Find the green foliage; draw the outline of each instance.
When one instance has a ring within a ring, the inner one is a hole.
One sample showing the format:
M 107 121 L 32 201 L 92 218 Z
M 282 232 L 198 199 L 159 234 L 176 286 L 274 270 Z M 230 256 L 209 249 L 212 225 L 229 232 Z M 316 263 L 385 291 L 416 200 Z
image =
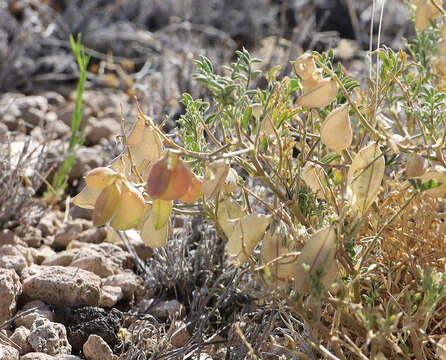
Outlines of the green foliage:
M 72 117 L 71 126 L 71 135 L 68 147 L 64 155 L 64 159 L 59 165 L 53 177 L 52 185 L 48 187 L 46 194 L 47 197 L 51 197 L 57 201 L 62 196 L 63 192 L 66 187 L 68 178 L 77 156 L 77 152 L 82 145 L 84 140 L 84 133 L 86 128 L 86 124 L 81 128 L 80 128 L 83 116 L 82 97 L 85 88 L 85 84 L 87 76 L 87 67 L 89 60 L 89 56 L 85 55 L 84 49 L 81 43 L 81 34 L 79 34 L 76 42 L 72 36 L 70 36 L 70 42 L 73 53 L 75 55 L 80 74 L 76 92 L 76 97 L 75 106 Z

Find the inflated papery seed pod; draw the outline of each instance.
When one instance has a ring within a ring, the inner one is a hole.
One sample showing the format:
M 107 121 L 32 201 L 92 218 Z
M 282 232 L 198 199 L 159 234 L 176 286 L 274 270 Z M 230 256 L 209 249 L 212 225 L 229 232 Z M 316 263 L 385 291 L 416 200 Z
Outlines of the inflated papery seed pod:
M 301 251 L 301 253 L 298 257 L 295 264 L 295 284 L 296 290 L 300 293 L 305 293 L 309 291 L 311 282 L 310 278 L 318 278 L 321 286 L 328 287 L 338 278 L 338 268 L 335 257 L 337 242 L 337 238 L 334 226 L 329 226 L 316 232 L 307 241 Z
M 97 167 L 88 172 L 86 176 L 85 181 L 88 186 L 93 189 L 102 189 L 110 184 L 117 179 L 118 175 L 115 171 L 110 168 L 106 167 Z
M 105 225 L 116 213 L 119 209 L 121 197 L 121 190 L 117 183 L 118 182 L 113 182 L 102 190 L 95 202 L 92 219 L 95 226 Z
M 282 222 L 273 222 L 269 230 L 265 234 L 262 241 L 261 253 L 262 263 L 267 264 L 277 258 L 282 257 L 282 259 L 276 261 L 268 266 L 274 280 L 278 280 L 280 282 L 285 282 L 291 279 L 294 273 L 296 257 L 295 255 L 286 256 L 289 254 L 296 252 L 295 246 L 295 242 L 290 238 L 288 229 L 286 224 Z
M 224 232 L 228 239 L 227 251 L 229 255 L 236 257 L 239 263 L 246 262 L 257 244 L 263 236 L 272 218 L 270 215 L 250 214 L 249 215 L 245 215 L 239 218 L 224 220 L 226 219 L 218 220 Z
M 144 216 L 145 202 L 143 197 L 138 190 L 129 183 L 125 182 L 122 187 L 121 193 L 120 204 L 117 212 L 109 225 L 118 230 L 127 230 L 136 227 L 140 223 Z
M 227 176 L 224 182 L 222 187 L 222 191 L 226 194 L 230 194 L 234 192 L 237 187 L 238 174 L 234 168 L 230 168 Z
M 433 197 L 446 197 L 446 169 L 442 166 L 436 165 L 425 172 L 420 178 L 423 183 L 433 179 L 440 184 L 439 186 L 425 191 L 427 194 Z
M 196 201 L 200 198 L 203 193 L 203 183 L 201 179 L 201 176 L 200 178 L 195 175 L 192 171 L 190 171 L 191 183 L 185 194 L 177 200 L 188 203 L 192 203 Z
M 169 223 L 168 223 L 160 229 L 156 229 L 156 221 L 155 216 L 152 210 L 152 205 L 146 205 L 144 219 L 139 225 L 140 235 L 145 244 L 153 248 L 157 248 L 162 247 L 166 244 L 169 230 Z
M 305 184 L 311 188 L 312 192 L 316 193 L 319 191 L 323 191 L 322 186 L 322 180 L 323 178 L 322 169 L 319 165 L 310 163 L 311 162 L 307 162 L 304 167 L 303 169 L 302 178 L 304 180 Z
M 422 31 L 426 29 L 429 25 L 431 21 L 435 20 L 437 17 L 441 15 L 441 11 L 433 4 L 432 4 L 431 0 L 419 0 L 416 8 L 415 15 L 415 26 L 418 31 Z M 435 0 L 438 6 L 442 8 L 443 0 Z
M 171 200 L 176 200 L 182 197 L 187 191 L 191 184 L 191 179 L 190 172 L 181 160 L 177 154 L 171 154 L 171 153 L 154 163 L 148 176 L 146 187 L 148 193 L 152 199 Z
M 146 179 L 150 171 L 153 164 L 160 159 L 163 147 L 160 137 L 146 121 L 142 116 L 138 116 L 137 120 L 126 140 L 128 146 L 128 150 L 130 151 L 132 160 L 142 178 Z M 126 175 L 129 181 L 139 182 L 139 178 L 132 173 L 131 172 L 131 167 L 128 167 L 129 173 Z
M 354 158 L 348 172 L 347 183 L 350 190 L 352 206 L 358 210 L 361 216 L 363 215 L 377 197 L 385 171 L 385 161 L 377 143 L 372 143 L 359 151 Z
M 440 339 L 438 340 L 438 344 L 442 346 L 444 348 L 437 347 L 436 352 L 436 354 L 440 360 L 446 360 L 446 350 L 442 349 L 445 348 L 446 348 L 446 335 L 442 335 Z
M 417 154 L 410 154 L 407 159 L 406 166 L 406 173 L 409 178 L 413 178 L 422 176 L 426 171 L 427 170 L 428 162 L 425 158 Z
M 303 95 L 298 98 L 297 103 L 299 105 L 308 108 L 323 107 L 328 105 L 332 103 L 336 97 L 338 90 L 336 82 L 331 78 L 326 78 L 317 82 L 317 85 L 306 91 Z
M 310 53 L 305 53 L 297 58 L 295 62 L 295 69 L 297 74 L 301 77 L 303 81 L 310 79 L 313 77 L 313 73 L 317 70 L 316 67 L 313 57 Z
M 321 142 L 329 148 L 336 151 L 341 151 L 348 148 L 352 144 L 353 135 L 349 115 L 348 105 L 344 105 L 330 112 L 321 127 L 320 132 Z
M 217 194 L 220 190 L 229 172 L 230 166 L 228 160 L 218 160 L 206 166 L 205 175 L 203 181 L 203 192 L 207 200 L 209 200 Z

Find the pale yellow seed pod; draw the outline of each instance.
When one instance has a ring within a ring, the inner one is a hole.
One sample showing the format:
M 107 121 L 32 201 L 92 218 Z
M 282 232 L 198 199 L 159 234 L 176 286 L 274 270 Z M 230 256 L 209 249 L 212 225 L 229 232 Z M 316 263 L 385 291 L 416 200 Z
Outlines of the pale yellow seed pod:
M 317 85 L 307 92 L 300 96 L 296 103 L 299 105 L 308 108 L 323 107 L 328 105 L 333 102 L 336 97 L 338 90 L 336 82 L 330 78 L 326 78 L 319 81 Z
M 320 166 L 307 162 L 304 167 L 303 170 L 302 177 L 306 185 L 310 187 L 313 192 L 323 191 L 322 190 L 322 185 L 321 181 L 322 179 L 320 176 L 322 170 Z
M 295 244 L 291 241 L 285 224 L 281 223 L 276 227 L 271 227 L 264 236 L 262 241 L 261 254 L 262 262 L 266 264 L 282 256 L 282 259 L 275 261 L 268 266 L 274 278 L 282 282 L 289 280 L 293 276 L 294 272 L 296 257 L 292 255 L 286 255 L 295 252 L 294 246 Z
M 312 55 L 309 53 L 305 53 L 297 58 L 295 64 L 295 68 L 297 73 L 304 81 L 312 77 L 314 72 L 316 71 L 316 67 Z
M 237 187 L 237 183 L 238 175 L 235 169 L 231 168 L 230 168 L 227 176 L 224 182 L 222 187 L 222 191 L 226 194 L 230 194 L 234 192 Z
M 142 220 L 144 216 L 145 202 L 143 197 L 138 190 L 128 183 L 125 183 L 122 190 L 121 195 L 121 199 L 119 207 L 116 216 L 112 220 L 110 224 L 112 227 L 118 230 L 127 230 L 136 227 Z
M 322 80 L 322 69 L 317 69 L 319 70 L 314 71 L 312 75 L 308 78 L 302 81 L 302 90 L 304 94 L 310 91 L 314 88 L 318 86 L 320 81 Z
M 352 144 L 353 134 L 350 121 L 348 105 L 345 105 L 334 110 L 329 114 L 320 129 L 321 142 L 329 148 L 337 151 L 341 151 L 347 148 Z
M 409 178 L 413 178 L 422 176 L 426 171 L 427 170 L 428 162 L 425 158 L 417 154 L 410 154 L 407 159 L 406 166 L 406 173 Z
M 85 179 L 87 186 L 93 189 L 102 189 L 109 185 L 114 181 L 115 181 L 117 177 L 117 173 L 113 170 L 109 168 L 105 167 L 98 167 L 93 169 L 87 174 Z

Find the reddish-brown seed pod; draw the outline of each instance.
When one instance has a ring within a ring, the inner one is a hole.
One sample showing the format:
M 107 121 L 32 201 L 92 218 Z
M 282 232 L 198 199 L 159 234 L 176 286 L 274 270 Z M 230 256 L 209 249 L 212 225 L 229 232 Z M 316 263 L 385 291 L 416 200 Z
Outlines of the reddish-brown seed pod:
M 190 175 L 191 179 L 191 183 L 189 187 L 184 195 L 177 200 L 179 200 L 186 203 L 192 203 L 196 201 L 200 198 L 203 193 L 203 189 L 202 182 L 191 170 Z
M 177 155 L 170 155 L 159 160 L 154 164 L 149 174 L 147 181 L 147 191 L 152 199 L 171 200 L 175 200 L 181 198 L 186 192 L 191 184 L 191 177 L 187 168 L 182 161 L 178 159 Z

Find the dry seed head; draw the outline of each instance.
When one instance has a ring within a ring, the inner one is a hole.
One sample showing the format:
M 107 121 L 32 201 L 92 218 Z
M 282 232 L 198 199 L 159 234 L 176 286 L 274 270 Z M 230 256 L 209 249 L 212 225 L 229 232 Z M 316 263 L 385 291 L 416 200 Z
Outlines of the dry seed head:
M 323 107 L 328 105 L 332 103 L 336 97 L 338 90 L 336 82 L 331 78 L 326 78 L 319 81 L 317 85 L 308 91 L 298 98 L 297 103 L 299 105 L 308 108 Z
M 348 148 L 352 142 L 353 134 L 350 122 L 348 105 L 345 105 L 330 112 L 327 117 L 320 130 L 321 142 L 327 146 L 327 147 L 336 151 L 341 151 Z
M 425 173 L 427 169 L 428 163 L 427 159 L 417 154 L 410 154 L 407 159 L 406 168 L 406 173 L 409 178 L 413 178 L 422 176 Z
M 98 167 L 93 169 L 87 174 L 85 179 L 87 186 L 93 189 L 102 189 L 109 185 L 117 179 L 118 175 L 115 171 L 110 168 L 104 167 Z

